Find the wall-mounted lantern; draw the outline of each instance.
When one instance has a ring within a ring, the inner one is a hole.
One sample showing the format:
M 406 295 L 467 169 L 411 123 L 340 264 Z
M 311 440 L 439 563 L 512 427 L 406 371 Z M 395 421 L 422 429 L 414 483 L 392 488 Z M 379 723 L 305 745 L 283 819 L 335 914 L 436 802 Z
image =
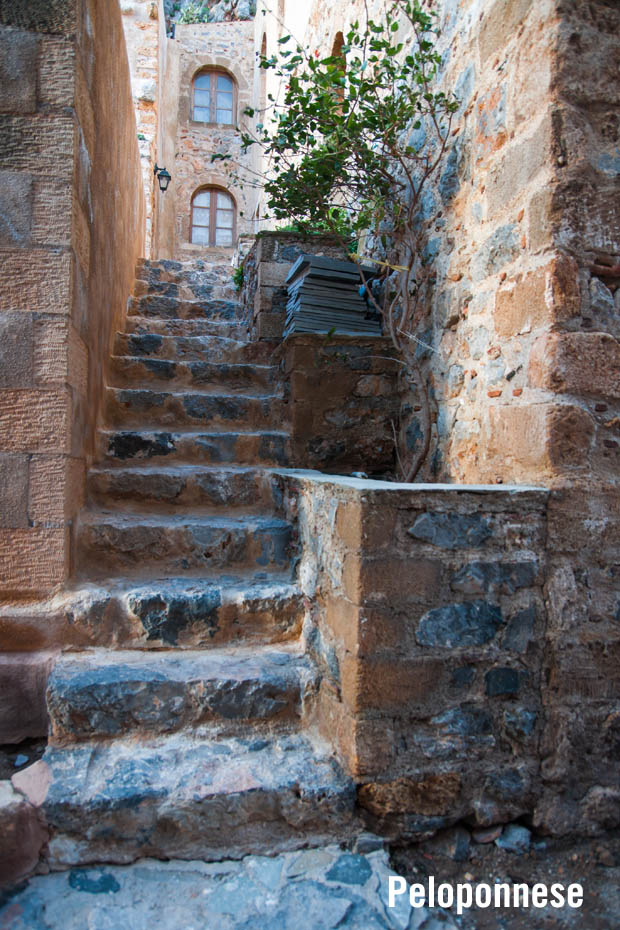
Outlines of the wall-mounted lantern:
M 161 192 L 165 192 L 168 188 L 171 179 L 171 175 L 169 174 L 165 168 L 159 168 L 155 163 L 153 174 L 158 178 L 159 186 Z

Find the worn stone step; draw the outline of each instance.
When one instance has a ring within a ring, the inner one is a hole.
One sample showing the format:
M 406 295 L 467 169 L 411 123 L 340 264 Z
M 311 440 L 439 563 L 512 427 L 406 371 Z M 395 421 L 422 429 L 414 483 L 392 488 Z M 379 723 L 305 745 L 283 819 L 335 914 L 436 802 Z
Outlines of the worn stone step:
M 133 577 L 138 573 L 195 574 L 209 570 L 225 570 L 230 567 L 246 567 L 251 571 L 282 571 L 291 561 L 295 541 L 293 525 L 281 518 L 264 516 L 230 517 L 175 515 L 150 515 L 88 511 L 82 515 L 78 528 L 78 568 L 82 577 L 99 578 L 124 572 Z
M 62 642 L 74 648 L 104 647 L 142 650 L 167 648 L 184 649 L 208 649 L 224 645 L 284 643 L 299 637 L 304 614 L 304 599 L 298 587 L 290 581 L 290 573 L 233 571 L 232 567 L 226 574 L 202 572 L 200 578 L 182 577 L 156 577 L 149 581 L 143 579 L 131 581 L 124 577 L 78 583 L 44 600 L 33 603 L 0 606 L 0 631 L 21 630 L 24 636 L 32 636 L 32 630 L 39 630 L 39 641 L 52 645 Z
M 179 733 L 144 741 L 122 740 L 101 743 L 93 742 L 71 747 L 48 747 L 43 759 L 50 784 L 40 810 L 50 829 L 49 864 L 53 869 L 94 862 L 129 862 L 142 857 L 219 860 L 224 849 L 230 858 L 280 851 L 348 839 L 360 829 L 354 813 L 355 791 L 353 783 L 323 747 L 315 747 L 305 735 L 297 734 L 211 740 L 200 733 L 193 735 Z
M 183 283 L 177 283 L 166 281 L 153 281 L 137 278 L 134 283 L 133 296 L 138 297 L 149 295 L 157 295 L 185 300 L 223 299 L 223 300 L 236 301 L 238 296 L 236 292 L 230 275 L 215 272 L 199 273 L 189 278 Z
M 248 324 L 242 320 L 230 321 L 215 319 L 206 319 L 148 318 L 140 316 L 131 317 L 127 316 L 125 320 L 125 332 L 132 335 L 165 336 L 175 336 L 184 338 L 214 336 L 224 339 L 233 339 L 243 342 L 248 342 Z M 129 354 L 141 354 L 138 350 Z
M 240 732 L 244 727 L 298 723 L 306 703 L 314 692 L 315 675 L 309 662 L 295 646 L 266 647 L 231 647 L 200 651 L 130 651 L 99 649 L 76 653 L 66 653 L 56 661 L 48 682 L 46 697 L 50 723 L 50 740 L 57 744 L 130 735 L 163 734 L 208 724 L 214 726 L 220 735 Z
M 270 364 L 274 353 L 273 344 L 263 341 L 250 343 L 241 338 L 231 338 L 212 334 L 200 335 L 168 335 L 158 332 L 146 332 L 142 333 L 118 333 L 115 340 L 114 349 L 116 356 L 126 356 L 169 360 L 202 361 L 206 360 L 224 364 Z
M 241 431 L 201 431 L 173 432 L 136 429 L 132 430 L 101 430 L 98 435 L 100 458 L 107 465 L 122 466 L 126 464 L 148 461 L 155 463 L 167 463 L 177 462 L 213 464 L 258 464 L 284 467 L 291 463 L 290 434 L 281 430 Z
M 235 390 L 273 391 L 277 381 L 279 369 L 273 366 L 236 363 L 231 364 L 205 360 L 185 361 L 166 359 L 145 359 L 140 357 L 124 355 L 111 357 L 111 380 L 115 386 L 130 386 L 156 384 L 165 384 L 176 387 L 184 387 L 221 386 Z
M 127 316 L 135 315 L 148 318 L 203 319 L 235 320 L 241 316 L 241 308 L 237 301 L 212 299 L 190 300 L 185 300 L 160 294 L 147 293 L 145 296 L 129 298 L 127 306 Z
M 229 255 L 213 253 L 208 258 L 185 262 L 169 260 L 139 260 L 136 266 L 136 278 L 152 283 L 170 282 L 179 284 L 197 282 L 210 278 L 214 276 L 223 281 L 231 280 L 233 270 Z
M 256 467 L 191 465 L 163 466 L 145 464 L 126 468 L 110 468 L 94 467 L 89 470 L 87 478 L 87 492 L 90 505 L 105 508 L 124 506 L 134 509 L 160 509 L 191 512 L 213 508 L 227 507 L 227 513 L 242 509 L 247 512 L 273 511 L 278 509 L 281 493 L 277 480 L 271 472 Z
M 149 389 L 136 389 L 107 387 L 105 409 L 108 425 L 129 427 L 155 427 L 200 425 L 211 428 L 233 426 L 238 428 L 263 429 L 279 425 L 285 420 L 285 405 L 281 396 L 275 393 L 268 394 L 214 393 L 183 391 L 157 391 Z

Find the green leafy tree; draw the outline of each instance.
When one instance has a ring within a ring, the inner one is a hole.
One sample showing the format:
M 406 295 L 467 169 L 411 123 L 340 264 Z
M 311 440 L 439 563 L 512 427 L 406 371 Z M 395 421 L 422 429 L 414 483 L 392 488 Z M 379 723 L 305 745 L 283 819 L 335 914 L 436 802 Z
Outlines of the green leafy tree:
M 381 273 L 368 292 L 399 354 L 412 396 L 417 396 L 421 414 L 423 440 L 413 451 L 406 449 L 404 423 L 395 441 L 402 478 L 413 481 L 428 454 L 430 442 L 430 411 L 427 385 L 420 366 L 418 330 L 428 310 L 428 288 L 432 270 L 424 256 L 425 227 L 420 211 L 424 191 L 442 163 L 450 137 L 452 119 L 459 103 L 435 86 L 441 60 L 434 44 L 438 33 L 435 14 L 423 11 L 418 0 L 391 0 L 381 21 L 353 22 L 338 53 L 324 58 L 285 35 L 279 41 L 279 53 L 269 57 L 260 56 L 259 67 L 276 74 L 285 90 L 280 100 L 269 99 L 267 112 L 258 115 L 262 121 L 242 135 L 244 150 L 260 145 L 267 165 L 266 177 L 254 180 L 264 187 L 272 217 L 300 229 L 332 231 L 349 247 L 353 239 L 363 242 L 364 261 L 371 255 Z M 246 116 L 256 118 L 255 110 L 247 109 Z

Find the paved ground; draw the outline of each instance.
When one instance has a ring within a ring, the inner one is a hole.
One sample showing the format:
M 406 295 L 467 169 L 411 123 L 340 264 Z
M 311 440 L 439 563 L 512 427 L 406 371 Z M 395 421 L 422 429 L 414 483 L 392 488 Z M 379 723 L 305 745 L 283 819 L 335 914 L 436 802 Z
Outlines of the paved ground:
M 240 862 L 211 863 L 143 860 L 131 866 L 78 869 L 37 877 L 0 908 L 0 929 L 5 930 L 198 930 L 345 930 L 407 930 L 452 930 L 453 922 L 439 923 L 430 912 L 412 912 L 407 903 L 389 913 L 386 907 L 389 868 L 386 853 L 379 850 L 363 856 L 332 847 L 286 854 L 275 857 L 248 857 Z
M 424 882 L 434 873 L 437 882 L 554 881 L 582 881 L 587 892 L 583 910 L 471 911 L 460 916 L 435 908 L 411 909 L 404 895 L 395 909 L 387 909 L 388 877 L 392 875 L 386 851 L 376 850 L 362 855 L 333 846 L 270 857 L 251 856 L 239 861 L 214 863 L 143 860 L 127 867 L 103 866 L 39 876 L 0 903 L 0 930 L 337 930 L 556 930 L 617 930 L 620 926 L 620 869 L 616 864 L 620 841 L 616 834 L 607 841 L 587 841 L 577 846 L 541 847 L 524 855 L 513 855 L 494 846 L 476 847 L 462 862 L 446 856 L 436 847 L 413 847 L 394 856 L 396 867 L 409 881 Z

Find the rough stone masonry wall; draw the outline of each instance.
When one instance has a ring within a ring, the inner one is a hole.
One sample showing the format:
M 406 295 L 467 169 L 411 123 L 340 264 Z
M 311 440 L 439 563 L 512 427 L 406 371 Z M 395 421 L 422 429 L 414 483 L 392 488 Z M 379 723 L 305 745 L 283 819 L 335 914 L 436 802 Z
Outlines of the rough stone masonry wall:
M 358 782 L 358 799 L 372 827 L 401 838 L 419 838 L 463 819 L 478 826 L 504 822 L 532 813 L 542 792 L 539 742 L 545 721 L 544 664 L 546 619 L 543 590 L 545 579 L 546 491 L 524 488 L 462 487 L 447 485 L 400 485 L 299 473 L 288 480 L 298 493 L 299 521 L 304 550 L 300 571 L 301 582 L 313 605 L 305 633 L 322 669 L 318 724 Z
M 563 147 L 555 186 L 544 199 L 546 229 L 567 271 L 565 292 L 574 298 L 565 302 L 565 310 L 535 342 L 529 366 L 531 385 L 550 391 L 572 421 L 562 433 L 568 468 L 559 469 L 550 503 L 548 547 L 549 551 L 547 670 L 550 698 L 542 747 L 545 794 L 537 815 L 541 827 L 557 832 L 591 831 L 620 824 L 620 793 L 617 770 L 620 747 L 620 512 L 620 292 L 612 289 L 620 280 L 600 273 L 600 266 L 620 264 L 620 160 L 618 151 L 620 122 L 620 8 L 616 3 L 558 1 L 560 20 L 552 84 Z
M 248 312 L 248 324 L 254 338 L 275 340 L 274 358 L 280 361 L 283 371 L 291 432 L 291 455 L 294 466 L 344 474 L 361 471 L 371 475 L 392 476 L 396 470 L 393 428 L 399 416 L 398 368 L 390 340 L 384 337 L 316 334 L 291 334 L 280 344 L 286 320 L 287 287 L 286 278 L 293 264 L 301 254 L 316 254 L 339 260 L 347 259 L 342 245 L 332 237 L 321 235 L 303 236 L 297 233 L 265 232 L 259 235 L 242 262 L 244 275 L 241 299 Z
M 620 799 L 615 772 L 620 744 L 617 707 L 620 696 L 620 512 L 618 486 L 620 372 L 618 280 L 604 271 L 620 259 L 618 134 L 620 42 L 620 8 L 608 0 L 442 0 L 434 6 L 440 14 L 443 87 L 454 90 L 461 101 L 453 141 L 441 173 L 425 197 L 426 249 L 437 278 L 424 338 L 434 349 L 425 360 L 436 412 L 428 479 L 458 482 L 531 482 L 550 486 L 546 603 L 549 611 L 545 647 L 545 726 L 540 744 L 543 792 L 534 817 L 538 827 L 558 833 L 594 830 L 620 823 Z M 318 0 L 312 12 L 310 35 L 328 53 L 337 30 L 361 11 L 360 3 L 341 8 Z
M 102 0 L 57 0 L 53 2 L 0 0 L 0 364 L 0 602 L 44 596 L 67 580 L 71 569 L 71 524 L 81 504 L 85 465 L 91 455 L 113 334 L 120 324 L 134 276 L 135 260 L 142 253 L 144 216 L 135 125 L 119 8 Z M 2 712 L 0 742 L 45 732 L 34 697 L 43 687 L 49 656 L 37 652 L 38 634 L 32 631 L 25 637 L 3 628 L 0 685 Z
M 131 76 L 131 82 L 142 171 L 146 211 L 144 257 L 151 257 L 153 235 L 154 213 L 160 193 L 153 172 L 157 159 L 158 125 L 158 104 L 160 97 L 160 44 L 166 41 L 163 5 L 162 0 L 123 0 L 120 5 L 123 18 L 123 26 Z
M 253 104 L 253 71 L 254 67 L 253 22 L 224 22 L 176 26 L 174 39 L 166 39 L 166 72 L 162 89 L 163 97 L 161 106 L 162 134 L 161 157 L 172 176 L 169 191 L 157 200 L 157 229 L 155 254 L 160 258 L 172 258 L 178 260 L 195 260 L 210 254 L 207 248 L 190 242 L 191 197 L 197 189 L 206 186 L 222 187 L 232 194 L 237 206 L 237 235 L 251 233 L 254 194 L 251 188 L 242 189 L 232 176 L 238 171 L 238 164 L 211 161 L 211 154 L 221 153 L 231 155 L 235 163 L 250 164 L 250 157 L 242 156 L 240 135 L 237 125 L 243 122 L 243 110 Z M 220 68 L 231 74 L 237 83 L 237 122 L 235 126 L 203 124 L 192 119 L 192 81 L 198 70 L 209 66 Z

